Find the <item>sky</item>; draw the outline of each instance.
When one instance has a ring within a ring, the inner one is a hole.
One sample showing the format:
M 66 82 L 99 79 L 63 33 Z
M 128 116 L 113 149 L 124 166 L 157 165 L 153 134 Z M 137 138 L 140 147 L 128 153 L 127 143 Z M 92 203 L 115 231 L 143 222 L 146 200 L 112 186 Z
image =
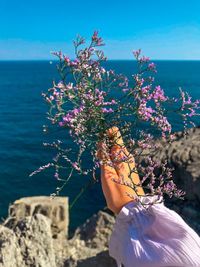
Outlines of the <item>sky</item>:
M 194 0 L 100 0 L 96 1 L 90 0 L 58 0 L 54 1 L 50 0 L 0 0 L 0 60 L 12 60 L 47 59 L 49 60 L 54 59 L 50 52 L 62 50 L 67 55 L 73 58 L 73 41 L 79 33 L 87 39 L 88 41 L 94 30 L 98 30 L 100 35 L 104 39 L 105 45 L 104 50 L 108 59 L 133 59 L 132 51 L 141 48 L 144 54 L 152 59 L 196 60 L 200 60 L 200 0 Z

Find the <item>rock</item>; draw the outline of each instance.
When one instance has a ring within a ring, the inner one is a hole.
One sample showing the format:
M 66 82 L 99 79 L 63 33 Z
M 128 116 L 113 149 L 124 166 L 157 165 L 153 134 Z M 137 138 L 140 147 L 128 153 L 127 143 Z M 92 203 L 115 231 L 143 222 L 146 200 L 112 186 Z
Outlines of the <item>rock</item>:
M 182 214 L 183 215 L 193 220 L 198 220 L 199 222 L 200 218 L 200 212 L 192 207 L 190 206 L 184 206 L 181 212 Z
M 151 152 L 154 159 L 160 162 L 166 159 L 171 167 L 175 169 L 173 173 L 174 179 L 179 188 L 183 189 L 186 193 L 186 199 L 192 201 L 200 201 L 200 170 L 199 166 L 200 162 L 200 127 L 195 128 L 188 129 L 185 137 L 183 132 L 178 132 L 175 136 L 175 140 L 170 144 L 169 140 L 165 141 L 158 139 L 154 142 L 158 145 L 157 151 Z M 140 163 L 143 159 L 142 157 L 139 159 Z
M 48 267 L 56 267 L 55 260 L 55 255 L 53 247 L 53 242 L 51 230 L 51 220 L 41 214 L 35 214 L 35 215 L 27 217 L 18 221 L 16 224 L 13 224 L 12 218 L 8 218 L 4 225 L 0 229 L 0 266 L 3 267 Z M 7 228 L 12 226 L 12 229 Z
M 78 227 L 74 234 L 74 236 L 68 241 L 66 246 L 64 250 L 68 253 L 62 256 L 65 258 L 64 267 L 86 266 L 88 267 L 92 266 L 105 267 L 107 266 L 112 267 L 116 267 L 115 260 L 110 257 L 108 251 L 108 242 L 112 231 L 113 225 L 115 221 L 114 216 L 110 215 L 105 211 L 100 211 L 94 215 L 85 222 L 82 226 Z
M 17 222 L 27 216 L 32 216 L 36 214 L 42 214 L 51 219 L 51 223 L 52 237 L 56 239 L 61 239 L 67 236 L 68 234 L 69 215 L 68 212 L 68 198 L 66 197 L 57 197 L 53 198 L 45 196 L 38 196 L 34 197 L 26 197 L 15 201 L 9 208 L 9 216 L 16 219 L 14 220 Z
M 96 256 L 88 258 L 84 260 L 80 260 L 78 261 L 76 266 L 79 267 L 112 267 L 117 267 L 116 261 L 112 258 L 109 255 L 108 249 L 97 254 Z
M 13 231 L 4 226 L 0 225 L 0 267 L 14 267 L 12 266 L 19 267 L 24 267 L 23 259 L 21 253 L 19 245 L 17 241 L 17 239 Z
M 100 211 L 96 214 L 95 214 L 89 219 L 81 226 L 76 229 L 75 233 L 73 238 L 79 238 L 80 240 L 84 240 L 85 243 L 87 247 L 96 248 L 107 248 L 108 246 L 108 240 L 111 234 L 113 226 L 115 221 L 114 217 L 105 212 L 101 211 Z
M 53 247 L 53 243 L 51 229 L 51 220 L 41 214 L 35 214 L 35 215 L 27 217 L 17 222 L 17 223 L 13 230 L 15 233 L 19 243 L 24 262 L 25 262 L 25 266 L 55 267 L 55 256 Z

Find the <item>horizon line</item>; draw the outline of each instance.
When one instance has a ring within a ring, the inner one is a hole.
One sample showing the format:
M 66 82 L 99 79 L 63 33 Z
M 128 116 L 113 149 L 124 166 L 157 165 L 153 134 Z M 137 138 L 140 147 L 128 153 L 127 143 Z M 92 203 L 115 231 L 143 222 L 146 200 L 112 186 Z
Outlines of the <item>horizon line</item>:
M 56 62 L 59 60 L 53 59 L 0 59 L 0 62 L 11 61 L 43 61 Z M 150 59 L 150 62 L 155 61 L 200 61 L 200 59 Z M 108 59 L 103 62 L 110 61 L 137 61 L 134 59 Z M 74 60 L 73 58 L 72 60 Z

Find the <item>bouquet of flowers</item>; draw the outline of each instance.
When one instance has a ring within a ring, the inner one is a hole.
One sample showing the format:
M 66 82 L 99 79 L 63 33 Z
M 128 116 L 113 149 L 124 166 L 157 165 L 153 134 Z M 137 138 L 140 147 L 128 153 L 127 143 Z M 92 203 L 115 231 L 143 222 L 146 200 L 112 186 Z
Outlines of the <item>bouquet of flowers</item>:
M 116 142 L 116 138 L 108 138 L 107 130 L 115 126 L 122 134 L 126 148 L 132 156 L 138 157 L 144 149 L 155 150 L 156 146 L 153 140 L 155 136 L 172 142 L 174 137 L 173 126 L 168 118 L 170 112 L 176 113 L 183 122 L 184 132 L 190 124 L 194 125 L 193 117 L 198 115 L 199 100 L 193 101 L 189 94 L 180 88 L 180 98 L 167 96 L 161 86 L 156 84 L 153 75 L 157 72 L 156 66 L 149 58 L 142 55 L 141 50 L 133 51 L 136 62 L 137 70 L 129 80 L 125 75 L 116 73 L 114 70 L 106 69 L 106 58 L 100 47 L 104 45 L 102 38 L 95 31 L 91 38 L 91 42 L 87 45 L 82 37 L 78 36 L 74 42 L 75 54 L 75 59 L 71 59 L 61 52 L 53 52 L 59 61 L 57 66 L 61 79 L 58 83 L 54 82 L 52 88 L 42 95 L 49 106 L 48 117 L 51 127 L 64 130 L 69 141 L 60 139 L 52 143 L 43 144 L 55 148 L 56 153 L 54 158 L 47 164 L 30 174 L 30 176 L 48 168 L 53 168 L 55 172 L 54 177 L 63 183 L 53 195 L 57 195 L 76 172 L 83 176 L 90 176 L 92 180 L 97 180 L 95 174 L 100 164 L 105 163 L 113 166 L 113 161 L 97 157 L 98 145 L 102 141 L 105 145 L 100 148 L 104 150 L 104 154 L 109 153 L 109 148 Z M 172 175 L 172 170 L 166 162 L 157 162 L 153 160 L 151 153 L 145 155 L 146 165 L 136 164 L 130 171 L 130 182 L 125 184 L 135 190 L 136 186 L 131 178 L 132 172 L 137 172 L 140 177 L 140 184 L 145 190 L 147 194 L 163 196 L 165 194 L 181 198 L 184 193 L 176 187 Z M 129 162 L 129 156 L 126 152 L 120 159 L 116 154 L 116 161 Z M 119 181 L 113 180 L 118 183 L 123 184 L 123 176 Z M 159 168 L 159 175 L 155 175 L 155 170 Z

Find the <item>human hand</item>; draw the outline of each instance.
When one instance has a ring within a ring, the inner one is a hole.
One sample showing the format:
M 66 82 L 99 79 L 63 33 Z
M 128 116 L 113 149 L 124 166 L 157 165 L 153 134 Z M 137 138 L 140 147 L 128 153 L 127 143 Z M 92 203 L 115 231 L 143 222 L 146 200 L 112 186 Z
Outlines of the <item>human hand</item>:
M 103 192 L 108 206 L 113 212 L 118 213 L 123 206 L 127 203 L 134 200 L 138 195 L 144 195 L 143 189 L 140 185 L 140 180 L 135 167 L 135 163 L 133 155 L 129 153 L 127 149 L 124 144 L 120 131 L 117 127 L 112 127 L 106 132 L 109 138 L 110 142 L 110 149 L 105 143 L 101 142 L 98 145 L 97 157 L 100 161 L 101 171 L 101 179 Z

